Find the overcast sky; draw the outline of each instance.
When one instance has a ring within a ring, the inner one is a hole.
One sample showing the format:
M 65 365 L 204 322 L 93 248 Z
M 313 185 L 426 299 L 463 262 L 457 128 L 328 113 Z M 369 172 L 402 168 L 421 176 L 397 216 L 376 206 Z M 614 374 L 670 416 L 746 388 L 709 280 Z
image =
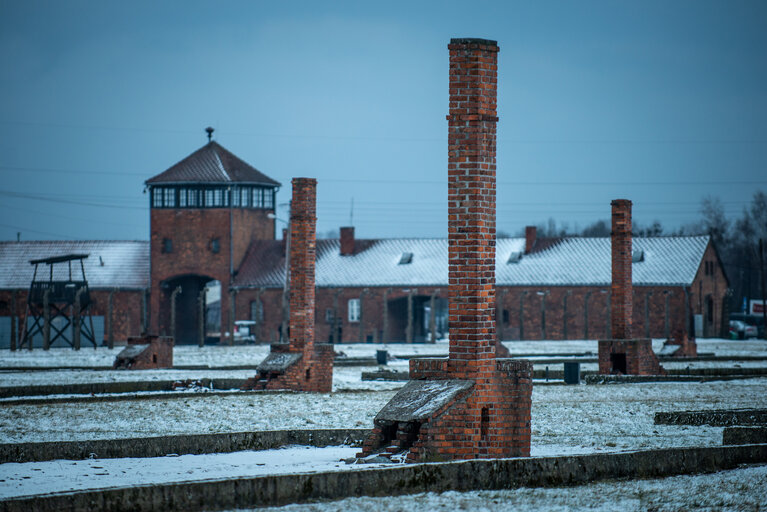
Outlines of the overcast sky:
M 288 202 L 292 176 L 318 177 L 318 232 L 323 233 L 353 221 L 359 237 L 446 237 L 448 45 L 450 37 L 481 37 L 499 41 L 498 229 L 511 233 L 552 217 L 573 227 L 608 218 L 611 198 L 633 199 L 635 223 L 648 224 L 657 219 L 670 228 L 697 220 L 700 201 L 706 195 L 720 196 L 729 214 L 736 217 L 757 189 L 767 189 L 767 1 L 515 2 L 408 2 L 62 1 L 0 0 L 0 239 L 91 239 L 149 239 L 148 200 L 143 183 L 206 143 L 205 126 L 214 126 L 216 141 L 282 184 L 277 203 Z

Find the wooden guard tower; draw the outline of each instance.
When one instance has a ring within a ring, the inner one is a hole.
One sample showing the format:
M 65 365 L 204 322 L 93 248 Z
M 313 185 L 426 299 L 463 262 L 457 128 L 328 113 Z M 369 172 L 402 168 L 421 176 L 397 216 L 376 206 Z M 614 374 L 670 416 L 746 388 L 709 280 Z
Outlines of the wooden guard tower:
M 62 339 L 76 350 L 80 349 L 83 336 L 95 349 L 97 345 L 94 334 L 93 323 L 90 313 L 91 300 L 83 262 L 90 255 L 86 254 L 70 254 L 35 260 L 30 260 L 30 264 L 35 266 L 34 275 L 29 290 L 24 325 L 24 334 L 19 347 L 33 350 L 33 340 L 36 335 L 43 335 L 43 350 L 48 350 L 56 340 Z M 72 262 L 80 262 L 81 280 L 73 280 Z M 68 279 L 62 279 L 64 272 L 58 267 L 54 273 L 54 265 L 64 263 L 68 265 Z M 39 265 L 48 265 L 48 278 L 38 276 Z M 61 321 L 55 321 L 60 317 Z

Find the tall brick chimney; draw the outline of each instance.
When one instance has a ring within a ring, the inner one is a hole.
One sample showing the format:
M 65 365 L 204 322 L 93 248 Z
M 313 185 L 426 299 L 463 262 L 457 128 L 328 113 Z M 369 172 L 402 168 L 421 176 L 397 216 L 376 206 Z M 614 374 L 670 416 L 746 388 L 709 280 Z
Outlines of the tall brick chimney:
M 632 280 L 632 204 L 630 200 L 624 199 L 616 199 L 611 202 L 612 212 L 611 253 L 612 268 L 611 301 L 611 331 L 614 339 L 630 339 L 632 335 L 632 317 L 633 313 L 632 302 L 633 287 Z
M 452 39 L 448 47 L 450 54 L 450 99 L 448 121 L 449 320 L 450 328 L 449 355 L 448 359 L 410 359 L 410 380 L 376 416 L 374 432 L 366 441 L 360 456 L 367 456 L 383 449 L 388 453 L 405 452 L 407 461 L 527 456 L 530 452 L 530 419 L 532 386 L 530 361 L 495 358 L 495 216 L 496 138 L 497 42 L 483 39 Z
M 291 350 L 311 349 L 314 339 L 316 227 L 316 179 L 308 178 L 293 178 L 292 183 L 293 192 L 290 217 L 291 243 L 289 258 L 289 281 L 290 297 L 289 338 Z
M 256 377 L 247 380 L 244 389 L 287 389 L 299 391 L 329 392 L 332 388 L 333 350 L 330 344 L 315 344 L 314 339 L 316 235 L 316 180 L 312 178 L 293 178 L 292 183 L 292 197 L 290 221 L 290 249 L 288 257 L 290 304 L 289 329 L 289 343 L 272 344 L 268 357 L 259 365 Z
M 340 253 L 342 256 L 353 255 L 355 248 L 355 231 L 354 227 L 340 227 Z
M 537 230 L 536 226 L 525 226 L 525 255 L 531 252 L 535 244 L 537 236 Z
M 632 338 L 633 293 L 632 270 L 632 232 L 631 201 L 626 199 L 616 199 L 611 202 L 612 212 L 611 255 L 611 287 L 610 314 L 612 339 L 598 341 L 599 358 L 599 374 L 657 375 L 666 373 L 652 349 L 652 341 L 646 338 Z

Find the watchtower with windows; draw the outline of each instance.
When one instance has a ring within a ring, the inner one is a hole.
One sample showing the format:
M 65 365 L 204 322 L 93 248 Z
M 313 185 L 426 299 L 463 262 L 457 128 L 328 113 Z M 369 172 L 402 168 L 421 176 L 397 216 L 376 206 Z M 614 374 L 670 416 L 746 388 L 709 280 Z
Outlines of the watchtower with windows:
M 230 300 L 227 291 L 252 241 L 275 238 L 275 223 L 274 218 L 275 196 L 280 184 L 237 157 L 212 139 L 207 144 L 160 174 L 146 181 L 150 199 L 151 263 L 150 331 L 154 334 L 175 336 L 177 343 L 195 343 L 203 339 L 205 331 L 204 318 L 199 318 L 206 284 L 211 281 L 219 281 L 221 285 L 221 342 L 224 338 L 230 322 Z

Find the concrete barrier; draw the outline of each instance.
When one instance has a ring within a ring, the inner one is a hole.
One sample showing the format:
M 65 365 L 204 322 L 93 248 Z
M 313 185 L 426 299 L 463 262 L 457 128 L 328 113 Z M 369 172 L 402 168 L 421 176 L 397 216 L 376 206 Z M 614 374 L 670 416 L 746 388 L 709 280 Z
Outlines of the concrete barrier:
M 178 388 L 179 380 L 169 380 L 167 381 L 140 381 L 118 382 L 82 383 L 0 387 L 0 398 L 65 394 L 88 394 L 121 393 L 158 391 L 172 391 Z M 240 389 L 246 379 L 214 379 L 204 378 L 193 380 L 202 387 L 213 389 Z
M 0 512 L 112 511 L 127 510 L 138 512 L 181 510 L 185 511 L 214 510 L 274 506 L 320 500 L 332 500 L 360 496 L 390 496 L 425 492 L 464 491 L 487 489 L 509 489 L 523 486 L 530 487 L 576 485 L 607 479 L 628 478 L 654 478 L 682 474 L 706 473 L 735 468 L 741 464 L 767 463 L 767 444 L 697 448 L 684 448 L 559 457 L 480 460 L 444 463 L 399 465 L 391 468 L 273 476 L 138 486 L 129 488 L 113 488 L 79 492 L 69 492 L 0 501 Z
M 659 412 L 654 415 L 654 423 L 658 425 L 691 425 L 695 426 L 699 425 L 720 426 L 747 425 L 767 425 L 767 409 L 741 409 L 723 410 L 682 411 Z
M 755 444 L 767 443 L 767 425 L 763 426 L 737 427 L 726 427 L 723 432 L 723 445 L 732 445 Z
M 139 438 L 54 442 L 0 444 L 0 463 L 17 462 L 17 463 L 60 459 L 75 460 L 94 458 L 161 457 L 170 454 L 184 455 L 189 454 L 224 453 L 239 451 L 273 449 L 288 445 L 301 445 L 321 447 L 335 445 L 360 445 L 370 433 L 370 429 L 319 429 L 317 430 L 286 430 L 251 432 L 181 435 Z

